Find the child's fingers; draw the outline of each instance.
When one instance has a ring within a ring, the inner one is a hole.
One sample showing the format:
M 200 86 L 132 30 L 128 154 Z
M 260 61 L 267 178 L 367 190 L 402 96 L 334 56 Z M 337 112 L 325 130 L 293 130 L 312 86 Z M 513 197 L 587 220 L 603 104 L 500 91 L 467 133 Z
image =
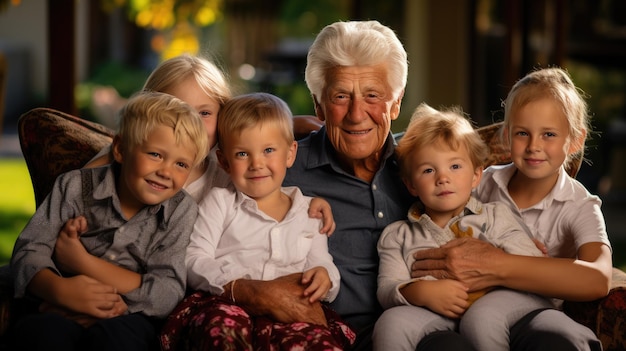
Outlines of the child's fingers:
M 535 238 L 532 238 L 532 239 L 536 246 L 542 253 L 545 256 L 549 255 L 548 254 L 547 248 L 544 243 L 539 240 Z
M 79 234 L 81 234 L 87 231 L 87 221 L 85 217 L 84 216 L 80 216 L 75 219 L 79 222 L 78 223 L 77 229 Z
M 311 270 L 304 271 L 302 275 L 301 282 L 303 285 L 307 285 L 310 282 L 314 275 L 314 271 L 313 269 L 309 269 Z
M 336 228 L 336 224 L 333 220 L 331 223 L 330 229 L 326 232 L 327 236 L 329 236 L 330 237 L 334 232 Z
M 330 237 L 334 231 L 336 227 L 336 225 L 334 221 L 333 221 L 329 223 L 324 223 L 320 229 L 320 234 L 324 234 Z
M 317 289 L 310 294 L 309 301 L 311 303 L 323 299 L 323 297 L 327 294 L 327 290 L 325 289 Z
M 75 218 L 69 219 L 65 224 L 62 230 L 68 237 L 72 238 L 76 238 L 87 230 L 87 221 L 84 216 L 80 216 Z
M 304 291 L 304 296 L 308 296 L 309 298 L 309 302 L 312 303 L 322 298 L 327 293 L 328 289 L 323 287 L 323 285 L 320 281 L 313 279 L 311 283 L 311 284 L 308 285 Z
M 320 208 L 313 207 L 309 207 L 308 212 L 308 216 L 311 218 L 315 218 L 322 219 L 323 217 L 323 213 L 322 213 Z
M 321 299 L 326 296 L 331 286 L 330 281 L 321 278 L 317 279 L 315 277 L 311 277 L 311 283 L 305 288 L 304 292 L 304 296 L 308 296 L 309 297 L 308 301 L 312 303 Z

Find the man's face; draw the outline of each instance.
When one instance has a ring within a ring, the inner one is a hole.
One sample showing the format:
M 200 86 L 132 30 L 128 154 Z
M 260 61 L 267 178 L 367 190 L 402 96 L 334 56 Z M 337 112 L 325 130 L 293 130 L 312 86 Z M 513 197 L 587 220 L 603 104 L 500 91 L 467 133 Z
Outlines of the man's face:
M 326 77 L 326 86 L 322 97 L 315 97 L 318 103 L 316 107 L 317 116 L 325 122 L 329 139 L 342 158 L 360 160 L 376 157 L 377 153 L 381 150 L 390 131 L 391 121 L 396 119 L 399 114 L 401 96 L 394 99 L 391 88 L 388 83 L 387 70 L 384 64 L 370 66 L 346 67 L 336 67 L 329 70 Z

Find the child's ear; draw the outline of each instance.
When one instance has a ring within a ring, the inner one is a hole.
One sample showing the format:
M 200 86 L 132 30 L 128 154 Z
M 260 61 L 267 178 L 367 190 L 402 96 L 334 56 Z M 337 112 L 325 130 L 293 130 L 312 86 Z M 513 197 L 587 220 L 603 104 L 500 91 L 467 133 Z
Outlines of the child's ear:
M 216 154 L 218 161 L 218 162 L 221 168 L 223 168 L 226 173 L 230 174 L 230 169 L 229 164 L 227 159 L 220 148 L 216 150 Z
M 587 131 L 583 130 L 580 136 L 577 138 L 570 141 L 568 150 L 568 154 L 571 155 L 579 152 L 582 151 L 585 139 L 586 139 Z
M 287 158 L 287 168 L 290 168 L 293 164 L 295 161 L 297 153 L 297 149 L 298 145 L 297 141 L 293 141 L 289 148 Z
M 472 189 L 476 188 L 480 183 L 480 181 L 482 177 L 483 172 L 483 168 L 481 165 L 480 167 L 476 167 L 474 173 L 472 180 Z
M 113 157 L 116 162 L 121 164 L 123 159 L 123 152 L 121 143 L 121 139 L 119 135 L 115 135 L 113 139 L 112 145 L 112 149 Z

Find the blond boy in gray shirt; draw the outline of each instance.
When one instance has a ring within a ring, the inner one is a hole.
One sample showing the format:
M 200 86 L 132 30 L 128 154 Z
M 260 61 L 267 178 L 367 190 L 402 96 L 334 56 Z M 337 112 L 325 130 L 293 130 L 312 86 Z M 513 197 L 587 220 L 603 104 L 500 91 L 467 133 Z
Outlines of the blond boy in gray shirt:
M 28 301 L 34 312 L 21 316 L 12 332 L 13 342 L 23 350 L 55 349 L 124 350 L 146 350 L 157 347 L 158 321 L 166 316 L 183 297 L 186 286 L 185 251 L 197 214 L 197 203 L 182 189 L 193 167 L 203 160 L 208 150 L 207 135 L 199 114 L 186 103 L 168 94 L 143 92 L 132 97 L 121 112 L 120 129 L 113 141 L 114 164 L 100 168 L 73 170 L 58 177 L 52 190 L 17 239 L 11 261 L 16 297 Z

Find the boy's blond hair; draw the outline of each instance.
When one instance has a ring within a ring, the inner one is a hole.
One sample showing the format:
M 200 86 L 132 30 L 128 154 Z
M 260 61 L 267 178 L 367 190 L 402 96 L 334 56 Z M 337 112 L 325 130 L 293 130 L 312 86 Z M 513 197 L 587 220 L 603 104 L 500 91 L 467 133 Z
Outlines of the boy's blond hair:
M 442 142 L 453 150 L 457 150 L 462 146 L 467 148 L 473 167 L 483 167 L 489 154 L 489 148 L 476 131 L 469 120 L 458 107 L 452 107 L 446 110 L 439 111 L 423 103 L 417 107 L 412 116 L 406 131 L 398 143 L 396 153 L 403 178 L 409 178 L 411 169 L 410 165 L 412 153 L 425 146 Z
M 294 136 L 293 127 L 292 114 L 288 106 L 283 100 L 276 96 L 266 93 L 251 93 L 234 97 L 226 103 L 219 113 L 217 122 L 218 146 L 223 149 L 223 138 L 236 133 L 240 133 L 245 129 L 256 126 L 260 124 L 274 126 L 280 128 L 282 134 L 286 142 L 290 144 L 295 140 Z
M 171 95 L 163 93 L 144 91 L 132 96 L 121 110 L 120 114 L 118 134 L 122 150 L 128 150 L 146 141 L 149 135 L 156 126 L 164 125 L 173 129 L 176 143 L 189 143 L 195 146 L 196 152 L 193 163 L 194 167 L 204 160 L 208 153 L 208 137 L 203 123 L 197 111 L 183 101 Z

